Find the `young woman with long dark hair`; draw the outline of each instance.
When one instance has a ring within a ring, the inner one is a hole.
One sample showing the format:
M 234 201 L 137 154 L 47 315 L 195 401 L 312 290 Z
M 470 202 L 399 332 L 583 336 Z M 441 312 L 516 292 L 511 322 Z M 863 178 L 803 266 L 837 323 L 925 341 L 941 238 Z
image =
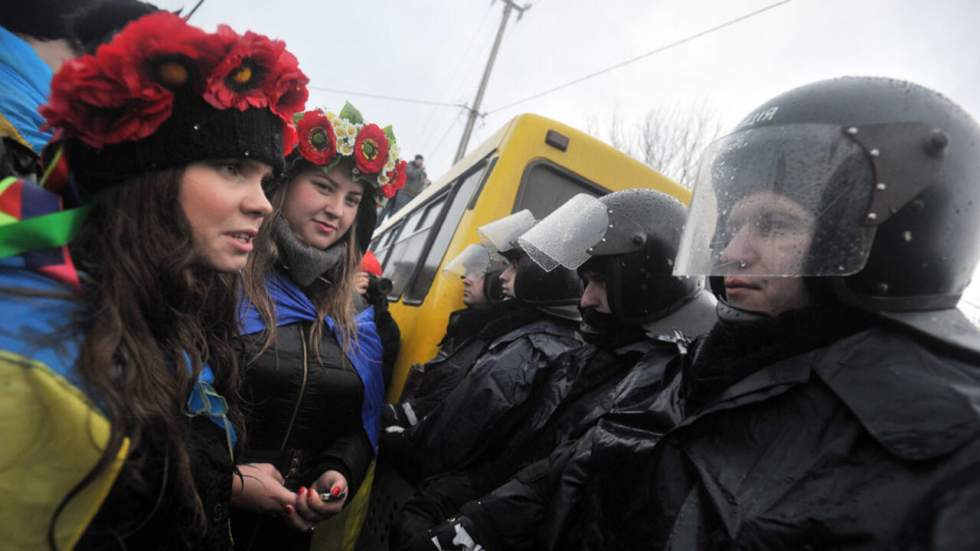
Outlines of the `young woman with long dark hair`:
M 0 487 L 10 496 L 0 529 L 6 542 L 32 548 L 45 543 L 52 548 L 224 549 L 232 547 L 228 518 L 229 500 L 240 500 L 265 482 L 259 477 L 234 477 L 238 374 L 233 339 L 238 331 L 238 282 L 262 223 L 273 210 L 262 188 L 283 165 L 283 154 L 296 144 L 290 116 L 305 105 L 307 80 L 284 44 L 250 32 L 243 36 L 224 26 L 208 34 L 163 11 L 134 21 L 94 53 L 68 62 L 53 78 L 51 101 L 41 111 L 57 134 L 54 162 L 66 161 L 69 177 L 62 186 L 50 175 L 40 187 L 28 181 L 3 180 L 3 212 L 21 221 L 3 227 L 0 267 L 0 300 L 7 322 L 0 330 L 0 376 L 4 378 L 5 434 L 12 437 L 1 458 Z

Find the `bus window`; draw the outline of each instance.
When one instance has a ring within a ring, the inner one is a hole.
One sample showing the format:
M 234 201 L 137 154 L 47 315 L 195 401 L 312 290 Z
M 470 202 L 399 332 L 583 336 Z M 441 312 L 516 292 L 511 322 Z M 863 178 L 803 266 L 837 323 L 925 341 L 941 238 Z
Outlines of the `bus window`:
M 548 161 L 539 160 L 530 163 L 524 173 L 521 185 L 514 208 L 514 212 L 525 209 L 530 210 L 537 220 L 543 218 L 576 194 L 585 193 L 595 196 L 603 195 L 609 191 Z
M 432 227 L 439 218 L 438 214 L 445 204 L 449 193 L 444 193 L 419 207 L 406 217 L 405 221 L 400 225 L 401 230 L 393 245 L 389 246 L 390 251 L 386 260 L 383 265 L 385 274 L 392 282 L 392 290 L 388 296 L 389 300 L 397 300 L 404 290 L 421 258 Z M 382 247 L 379 251 L 383 255 L 386 249 Z
M 477 165 L 468 174 L 464 175 L 462 181 L 457 185 L 455 194 L 436 235 L 415 278 L 405 293 L 404 302 L 417 305 L 423 301 L 436 275 L 446 250 L 474 193 L 489 175 L 488 164 L 484 161 Z

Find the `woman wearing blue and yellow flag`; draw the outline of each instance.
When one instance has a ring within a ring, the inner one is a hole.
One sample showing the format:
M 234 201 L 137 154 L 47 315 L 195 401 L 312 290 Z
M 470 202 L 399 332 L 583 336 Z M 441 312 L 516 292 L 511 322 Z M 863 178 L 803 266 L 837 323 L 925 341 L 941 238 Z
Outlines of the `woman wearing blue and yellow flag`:
M 0 490 L 5 504 L 0 519 L 0 540 L 9 548 L 229 549 L 232 544 L 228 518 L 230 501 L 247 501 L 256 479 L 234 476 L 238 373 L 233 338 L 238 334 L 238 272 L 244 268 L 261 224 L 273 210 L 261 187 L 282 167 L 284 155 L 296 144 L 290 116 L 305 105 L 307 80 L 284 44 L 250 32 L 242 35 L 224 26 L 211 34 L 190 26 L 173 14 L 159 12 L 134 21 L 94 53 L 67 62 L 53 77 L 51 99 L 41 111 L 55 135 L 55 162 L 67 162 L 68 180 L 56 182 L 57 169 L 39 184 L 7 177 L 0 184 L 0 417 Z
M 298 499 L 285 507 L 285 522 L 238 509 L 232 515 L 237 550 L 283 549 L 336 549 L 355 536 L 368 492 L 370 468 L 377 449 L 383 400 L 382 347 L 372 306 L 357 312 L 353 303 L 355 277 L 375 226 L 377 205 L 404 184 L 406 162 L 399 160 L 393 131 L 368 122 L 348 103 L 338 114 L 315 110 L 297 115 L 299 147 L 288 159 L 285 182 L 270 194 L 277 213 L 256 239 L 256 249 L 243 276 L 248 300 L 243 311 L 243 398 L 248 440 L 242 459 L 242 472 L 257 470 L 277 477 L 277 483 L 268 486 L 272 499 L 284 491 L 296 492 Z M 344 510 L 343 514 L 313 535 L 314 526 Z

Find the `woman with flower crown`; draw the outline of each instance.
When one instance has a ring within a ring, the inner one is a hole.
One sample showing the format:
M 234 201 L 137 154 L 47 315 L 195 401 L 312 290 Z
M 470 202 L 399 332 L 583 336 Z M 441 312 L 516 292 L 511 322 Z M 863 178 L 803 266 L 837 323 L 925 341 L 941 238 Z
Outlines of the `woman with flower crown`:
M 229 501 L 257 508 L 273 479 L 261 468 L 245 468 L 235 477 L 234 451 L 240 418 L 236 404 L 239 377 L 234 339 L 238 333 L 239 273 L 245 266 L 261 223 L 273 212 L 263 190 L 296 142 L 291 117 L 305 105 L 307 79 L 283 43 L 251 32 L 241 35 L 224 26 L 209 34 L 164 11 L 134 21 L 95 52 L 67 62 L 53 78 L 50 102 L 41 111 L 56 134 L 53 160 L 40 185 L 8 177 L 0 182 L 0 398 L 0 487 L 5 503 L 0 518 L 0 541 L 12 548 L 230 549 Z M 280 493 L 283 502 L 296 498 L 291 492 Z
M 296 492 L 297 500 L 285 507 L 286 523 L 237 510 L 232 514 L 236 549 L 308 549 L 315 524 L 340 512 L 360 487 L 377 448 L 383 385 L 381 369 L 382 349 L 371 307 L 355 315 L 353 303 L 354 281 L 375 225 L 377 204 L 404 186 L 406 162 L 399 160 L 392 129 L 365 122 L 359 112 L 349 103 L 337 114 L 316 110 L 297 115 L 299 147 L 288 159 L 284 183 L 270 194 L 276 214 L 255 240 L 256 250 L 243 275 L 248 301 L 244 310 L 243 361 L 243 399 L 249 440 L 241 461 L 275 464 L 284 487 Z

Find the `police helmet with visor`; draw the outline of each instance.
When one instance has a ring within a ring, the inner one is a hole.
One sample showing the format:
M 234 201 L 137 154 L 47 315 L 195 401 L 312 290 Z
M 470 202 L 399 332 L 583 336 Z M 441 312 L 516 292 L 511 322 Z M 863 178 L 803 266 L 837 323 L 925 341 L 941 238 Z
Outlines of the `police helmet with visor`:
M 720 278 L 740 276 L 828 278 L 826 285 L 841 302 L 900 322 L 935 336 L 947 334 L 947 340 L 976 341 L 976 332 L 955 309 L 980 254 L 980 185 L 980 127 L 969 114 L 936 92 L 911 83 L 883 78 L 842 78 L 809 84 L 778 96 L 752 113 L 731 134 L 711 144 L 702 159 L 692 201 L 690 223 L 686 226 L 676 264 L 676 275 L 710 275 L 713 289 L 724 298 Z

